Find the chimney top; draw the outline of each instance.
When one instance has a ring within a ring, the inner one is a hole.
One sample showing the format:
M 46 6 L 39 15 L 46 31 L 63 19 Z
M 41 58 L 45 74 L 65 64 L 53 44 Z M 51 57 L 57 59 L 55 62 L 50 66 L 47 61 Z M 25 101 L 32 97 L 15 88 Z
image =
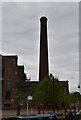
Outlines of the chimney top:
M 47 21 L 47 18 L 44 16 L 43 15 L 40 19 L 40 21 L 44 20 L 42 21 Z

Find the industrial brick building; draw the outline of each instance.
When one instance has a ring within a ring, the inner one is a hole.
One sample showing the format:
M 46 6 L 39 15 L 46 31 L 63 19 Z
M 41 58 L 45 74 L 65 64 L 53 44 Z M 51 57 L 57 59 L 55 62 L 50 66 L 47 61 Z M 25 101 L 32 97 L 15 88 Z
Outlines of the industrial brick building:
M 16 107 L 15 104 L 14 98 L 15 96 L 15 88 L 17 87 L 20 91 L 24 91 L 27 92 L 29 88 L 29 86 L 30 88 L 32 84 L 39 84 L 40 81 L 32 81 L 34 82 L 30 81 L 28 82 L 24 81 L 26 80 L 26 74 L 24 72 L 24 65 L 20 65 L 20 66 L 16 63 L 18 63 L 18 57 L 16 56 L 10 55 L 12 56 L 2 56 L 0 57 L 2 60 L 2 103 L 3 109 L 14 109 Z M 68 81 L 60 81 L 62 84 L 64 88 L 66 93 L 70 92 L 69 91 L 69 88 Z M 33 89 L 31 92 L 31 94 L 33 90 L 34 91 Z
M 24 77 L 25 75 L 24 70 L 24 66 L 18 66 L 17 61 L 18 61 L 18 57 L 16 56 L 15 56 L 11 55 L 13 56 L 2 56 L 2 103 L 3 109 L 13 109 L 15 107 L 14 104 L 15 89 L 17 84 L 18 84 L 18 82 L 24 81 Z

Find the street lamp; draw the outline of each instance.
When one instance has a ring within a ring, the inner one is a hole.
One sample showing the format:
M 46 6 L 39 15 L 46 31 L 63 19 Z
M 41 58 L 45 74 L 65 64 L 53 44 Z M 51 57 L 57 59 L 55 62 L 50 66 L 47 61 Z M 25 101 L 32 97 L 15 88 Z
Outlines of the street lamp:
M 78 84 L 79 93 L 81 94 L 81 83 Z
M 27 97 L 27 114 L 29 114 L 29 107 L 30 109 L 30 115 L 31 113 L 31 106 L 33 97 L 30 95 Z
M 78 88 L 80 88 L 80 82 L 78 85 Z

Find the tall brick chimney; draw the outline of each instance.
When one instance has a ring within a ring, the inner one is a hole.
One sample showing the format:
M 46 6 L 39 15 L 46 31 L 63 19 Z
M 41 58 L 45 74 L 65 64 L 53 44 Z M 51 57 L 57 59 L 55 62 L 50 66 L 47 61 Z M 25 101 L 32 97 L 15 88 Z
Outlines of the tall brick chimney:
M 40 53 L 39 66 L 39 81 L 43 80 L 49 73 L 49 69 L 48 60 L 48 47 L 47 34 L 47 18 L 43 16 L 43 17 L 40 18 Z

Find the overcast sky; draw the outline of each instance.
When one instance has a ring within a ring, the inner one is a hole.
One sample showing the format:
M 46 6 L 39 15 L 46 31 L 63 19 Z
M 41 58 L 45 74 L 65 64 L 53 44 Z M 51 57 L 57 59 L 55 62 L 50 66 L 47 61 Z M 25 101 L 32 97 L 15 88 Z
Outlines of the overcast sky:
M 25 71 L 30 78 L 31 76 L 31 80 L 38 80 L 39 76 L 39 56 L 40 26 L 40 17 L 45 16 L 48 18 L 47 26 L 48 30 L 48 43 L 49 49 L 48 47 L 49 53 L 49 67 L 50 73 L 51 73 L 59 78 L 59 80 L 69 80 L 70 88 L 70 92 L 78 90 L 77 86 L 79 82 L 79 3 L 73 3 L 66 2 L 64 3 L 60 2 L 56 3 L 52 2 L 48 3 L 49 2 L 44 3 L 40 2 L 29 2 L 31 3 L 25 2 L 15 2 L 11 3 L 7 2 L 3 2 L 5 3 L 2 3 L 2 49 L 1 53 L 5 55 L 5 54 L 18 55 L 18 64 L 23 64 L 25 67 Z

